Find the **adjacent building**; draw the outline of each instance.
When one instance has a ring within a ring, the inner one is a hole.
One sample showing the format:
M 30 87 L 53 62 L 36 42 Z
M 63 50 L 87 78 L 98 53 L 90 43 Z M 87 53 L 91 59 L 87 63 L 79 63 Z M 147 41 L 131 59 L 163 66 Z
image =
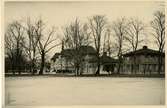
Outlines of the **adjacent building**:
M 147 46 L 143 46 L 143 48 L 135 51 L 129 52 L 125 54 L 123 54 L 123 60 L 124 58 L 122 73 L 129 74 L 134 74 L 132 73 L 139 74 L 155 74 L 153 73 L 157 74 L 158 73 L 159 63 L 159 61 L 160 57 L 162 61 L 161 64 L 161 70 L 160 68 L 162 75 L 165 71 L 165 53 L 162 53 L 158 51 L 151 49 L 150 50 Z

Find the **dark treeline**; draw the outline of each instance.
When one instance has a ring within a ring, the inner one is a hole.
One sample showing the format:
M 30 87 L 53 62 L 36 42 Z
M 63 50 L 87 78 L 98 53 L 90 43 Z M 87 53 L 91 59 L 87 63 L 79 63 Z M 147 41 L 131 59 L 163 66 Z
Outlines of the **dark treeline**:
M 160 11 L 156 11 L 153 16 L 152 21 L 145 24 L 140 20 L 136 18 L 127 18 L 123 17 L 116 20 L 111 23 L 109 23 L 107 16 L 101 15 L 95 15 L 88 18 L 87 22 L 83 23 L 77 18 L 68 25 L 63 27 L 63 34 L 60 39 L 56 32 L 56 28 L 52 27 L 48 29 L 45 27 L 47 26 L 41 18 L 37 19 L 36 21 L 32 21 L 31 18 L 24 19 L 24 22 L 18 21 L 14 21 L 8 25 L 5 35 L 5 72 L 11 71 L 14 75 L 17 71 L 20 75 L 24 71 L 28 72 L 31 74 L 36 74 L 39 69 L 38 74 L 42 75 L 45 68 L 49 69 L 51 67 L 47 61 L 47 54 L 56 47 L 63 44 L 65 48 L 75 49 L 76 51 L 71 54 L 74 58 L 74 65 L 77 75 L 81 75 L 78 70 L 79 70 L 83 58 L 79 51 L 80 46 L 87 45 L 93 45 L 96 51 L 97 61 L 97 70 L 95 74 L 98 75 L 100 74 L 100 56 L 105 52 L 110 56 L 115 53 L 118 60 L 118 68 L 117 72 L 119 75 L 122 62 L 122 54 L 128 51 L 136 51 L 141 44 L 145 41 L 148 41 L 142 36 L 153 36 L 156 44 L 160 52 L 164 52 L 165 36 L 165 14 Z M 162 58 L 163 57 L 159 56 L 159 73 L 161 66 L 162 62 Z M 151 35 L 147 30 L 147 28 L 151 28 Z M 135 57 L 133 59 L 135 64 Z

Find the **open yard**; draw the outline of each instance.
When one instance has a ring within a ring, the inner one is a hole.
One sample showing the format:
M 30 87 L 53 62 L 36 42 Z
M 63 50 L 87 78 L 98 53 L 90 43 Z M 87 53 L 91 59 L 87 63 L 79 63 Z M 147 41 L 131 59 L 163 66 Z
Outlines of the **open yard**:
M 165 78 L 131 78 L 97 77 L 59 77 L 35 76 L 33 77 L 9 77 L 5 78 L 5 105 L 12 105 L 16 106 L 27 105 L 165 105 Z

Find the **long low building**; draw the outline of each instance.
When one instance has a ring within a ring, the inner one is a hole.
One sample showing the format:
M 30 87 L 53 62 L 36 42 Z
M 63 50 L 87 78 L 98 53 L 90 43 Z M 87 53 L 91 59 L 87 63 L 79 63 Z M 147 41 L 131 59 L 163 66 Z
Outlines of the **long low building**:
M 132 73 L 139 74 L 148 74 L 146 73 L 150 74 L 151 72 L 151 74 L 155 73 L 155 74 L 159 72 L 159 68 L 160 69 L 160 73 L 163 74 L 164 74 L 165 70 L 165 53 L 162 53 L 158 51 L 151 49 L 150 50 L 147 46 L 143 46 L 143 48 L 141 49 L 139 49 L 135 51 L 126 53 L 127 54 L 123 54 L 123 60 L 124 58 L 123 66 L 123 70 L 121 70 L 125 73 L 134 74 Z

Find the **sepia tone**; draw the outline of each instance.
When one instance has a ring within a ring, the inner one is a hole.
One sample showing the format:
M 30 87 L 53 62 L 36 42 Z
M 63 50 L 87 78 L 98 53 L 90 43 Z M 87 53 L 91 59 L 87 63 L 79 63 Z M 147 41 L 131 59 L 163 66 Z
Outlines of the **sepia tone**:
M 138 2 L 128 1 L 124 2 L 116 1 L 103 1 L 79 2 L 75 1 L 62 2 L 59 1 L 55 2 L 5 2 L 5 35 L 4 33 L 5 42 L 5 106 L 41 106 L 74 105 L 165 105 L 165 7 L 165 3 L 156 1 Z

